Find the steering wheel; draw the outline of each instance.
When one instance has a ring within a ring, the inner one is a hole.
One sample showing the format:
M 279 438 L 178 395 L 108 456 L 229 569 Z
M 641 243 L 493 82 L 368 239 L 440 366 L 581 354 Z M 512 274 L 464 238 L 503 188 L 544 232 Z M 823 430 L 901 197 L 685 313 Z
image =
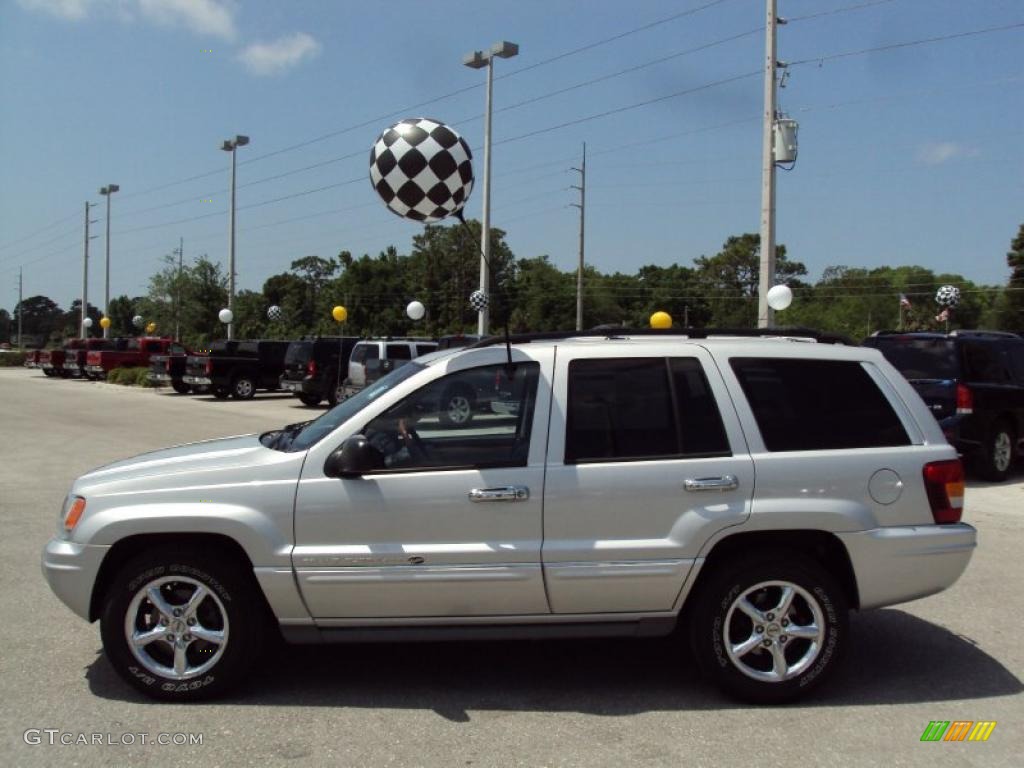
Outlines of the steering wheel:
M 427 462 L 432 458 L 431 453 L 427 448 L 425 443 L 414 427 L 409 426 L 405 428 L 405 433 L 410 439 L 406 444 L 412 459 L 418 463 Z

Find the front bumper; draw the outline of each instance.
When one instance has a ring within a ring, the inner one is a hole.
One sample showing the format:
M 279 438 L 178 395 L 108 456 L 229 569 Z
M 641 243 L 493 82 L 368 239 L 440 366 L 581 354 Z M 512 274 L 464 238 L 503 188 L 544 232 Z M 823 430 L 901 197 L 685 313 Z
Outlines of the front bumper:
M 173 380 L 171 375 L 164 373 L 159 373 L 149 372 L 147 377 L 150 382 L 159 383 L 171 383 Z
M 54 594 L 77 615 L 88 620 L 93 587 L 102 561 L 110 546 L 84 545 L 53 537 L 45 546 L 42 555 L 42 571 Z
M 104 375 L 105 371 L 102 365 L 86 365 L 85 368 L 86 371 L 95 375 Z
M 940 592 L 952 586 L 965 570 L 977 544 L 977 532 L 971 525 L 962 523 L 950 525 L 930 525 L 889 527 L 857 532 L 836 534 L 847 549 L 856 579 L 861 610 L 905 602 Z
M 212 383 L 210 378 L 203 376 L 186 375 L 181 378 L 184 382 L 194 386 L 211 386 Z

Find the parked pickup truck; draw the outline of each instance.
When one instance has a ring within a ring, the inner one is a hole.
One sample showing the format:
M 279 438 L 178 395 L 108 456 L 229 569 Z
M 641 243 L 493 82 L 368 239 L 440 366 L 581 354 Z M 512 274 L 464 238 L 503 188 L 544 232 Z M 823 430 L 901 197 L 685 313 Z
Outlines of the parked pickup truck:
M 280 377 L 284 370 L 284 359 L 290 341 L 248 340 L 217 341 L 212 345 L 210 354 L 205 357 L 189 357 L 183 381 L 191 386 L 207 386 L 216 398 L 223 399 L 233 395 L 236 399 L 251 399 L 258 390 L 278 390 Z
M 65 370 L 64 365 L 68 351 L 84 348 L 85 340 L 76 338 L 67 340 L 61 349 L 43 350 L 40 355 L 39 366 L 43 371 L 46 376 L 68 378 L 71 372 Z
M 113 349 L 87 351 L 85 371 L 96 378 L 105 378 L 108 373 L 115 368 L 140 367 L 148 367 L 150 356 L 154 354 L 165 354 L 173 342 L 170 338 L 141 337 L 129 339 L 124 349 Z
M 26 355 L 24 363 L 24 366 L 28 368 L 39 368 L 39 357 L 43 350 L 37 349 L 26 350 Z
M 187 360 L 192 353 L 179 343 L 172 343 L 167 354 L 150 355 L 150 369 L 147 379 L 156 386 L 170 384 L 174 391 L 180 394 L 188 394 L 193 388 L 183 380 L 186 373 Z
M 105 339 L 101 338 L 91 338 L 84 341 L 86 346 L 65 350 L 65 357 L 63 365 L 64 370 L 72 377 L 85 377 L 91 379 L 97 379 L 96 374 L 89 373 L 85 370 L 87 363 L 87 355 L 89 351 L 125 349 L 130 339 L 126 338 Z

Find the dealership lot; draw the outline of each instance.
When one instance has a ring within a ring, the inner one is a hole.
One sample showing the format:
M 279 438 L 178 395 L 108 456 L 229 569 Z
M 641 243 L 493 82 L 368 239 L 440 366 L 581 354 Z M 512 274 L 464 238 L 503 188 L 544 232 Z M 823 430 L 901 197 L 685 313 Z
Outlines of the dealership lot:
M 228 700 L 200 706 L 159 705 L 141 698 L 119 680 L 102 659 L 97 627 L 81 621 L 54 598 L 40 574 L 39 551 L 54 529 L 61 502 L 73 478 L 93 466 L 162 446 L 217 436 L 264 430 L 320 414 L 288 395 L 259 395 L 255 401 L 220 401 L 83 381 L 46 379 L 36 371 L 0 369 L 0 515 L 7 528 L 0 544 L 0 606 L 3 612 L 0 663 L 0 712 L 8 764 L 123 764 L 162 759 L 172 764 L 220 765 L 301 763 L 345 765 L 568 765 L 789 763 L 1010 765 L 1024 749 L 1024 651 L 1019 640 L 1024 522 L 1024 475 L 1005 485 L 969 484 L 965 519 L 979 527 L 981 544 L 967 573 L 953 589 L 933 598 L 853 617 L 851 651 L 842 670 L 821 693 L 798 705 L 772 709 L 739 706 L 699 679 L 678 640 L 396 645 L 285 648 L 268 658 L 250 687 Z M 997 721 L 987 743 L 920 743 L 921 734 L 931 720 Z M 106 744 L 134 734 L 180 734 L 202 734 L 202 745 L 177 746 Z M 71 736 L 101 734 L 104 744 L 68 745 L 33 744 L 29 730 L 56 729 Z

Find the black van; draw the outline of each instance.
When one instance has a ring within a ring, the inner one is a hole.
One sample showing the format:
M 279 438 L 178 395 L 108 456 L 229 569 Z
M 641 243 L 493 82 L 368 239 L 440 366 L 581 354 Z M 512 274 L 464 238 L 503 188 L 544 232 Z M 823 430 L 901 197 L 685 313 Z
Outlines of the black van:
M 1008 476 L 1014 460 L 1024 451 L 1024 338 L 1012 333 L 956 330 L 948 333 L 881 331 L 864 340 L 863 345 L 876 348 L 908 379 L 934 414 L 949 441 L 965 458 L 981 477 L 1000 482 Z
M 347 371 L 350 354 L 359 337 L 324 336 L 308 339 L 302 339 L 291 342 L 285 355 L 284 370 L 280 378 L 280 389 L 294 393 L 305 405 L 316 406 L 325 398 L 332 407 L 343 397 L 340 393 Z M 340 367 L 341 375 L 339 379 L 339 357 L 342 362 Z

